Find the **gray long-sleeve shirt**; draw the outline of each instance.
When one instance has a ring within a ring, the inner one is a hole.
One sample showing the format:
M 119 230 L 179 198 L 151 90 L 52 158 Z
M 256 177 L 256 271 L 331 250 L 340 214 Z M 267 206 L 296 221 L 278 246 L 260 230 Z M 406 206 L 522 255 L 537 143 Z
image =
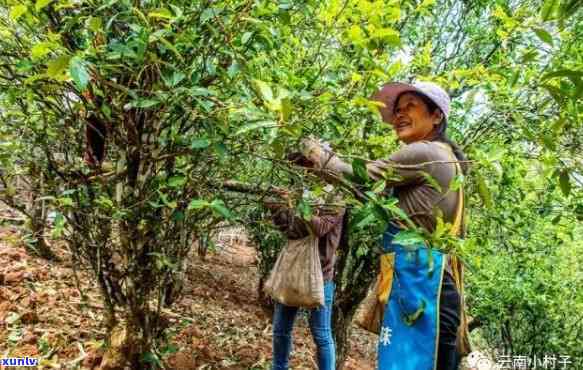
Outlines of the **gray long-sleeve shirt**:
M 431 232 L 435 230 L 438 217 L 442 217 L 443 222 L 453 223 L 457 209 L 460 190 L 453 191 L 449 188 L 456 175 L 456 167 L 452 160 L 449 150 L 443 147 L 441 143 L 426 141 L 420 141 L 403 146 L 400 150 L 391 155 L 388 160 L 381 160 L 371 161 L 367 166 L 369 175 L 374 179 L 387 178 L 387 188 L 394 188 L 394 195 L 399 199 L 399 206 L 409 217 L 413 222 Z

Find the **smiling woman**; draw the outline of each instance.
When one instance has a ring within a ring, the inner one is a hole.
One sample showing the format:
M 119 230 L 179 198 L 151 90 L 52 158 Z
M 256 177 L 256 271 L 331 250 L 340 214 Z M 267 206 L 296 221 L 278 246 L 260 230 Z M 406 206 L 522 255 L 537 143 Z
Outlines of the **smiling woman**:
M 394 115 L 395 119 L 392 124 L 400 140 L 406 143 L 429 139 L 435 131 L 435 126 L 439 125 L 443 118 L 443 113 L 437 109 L 436 105 L 430 101 L 435 108 L 430 107 L 425 100 L 429 100 L 421 94 L 414 92 L 408 92 L 400 95 L 394 108 Z
M 378 368 L 385 370 L 451 370 L 457 368 L 458 354 L 469 352 L 469 344 L 466 340 L 466 327 L 463 312 L 463 280 L 461 264 L 458 259 L 434 248 L 430 249 L 423 243 L 407 248 L 393 241 L 396 234 L 406 228 L 402 222 L 393 220 L 383 235 L 383 246 L 386 253 L 394 260 L 393 270 L 388 273 L 395 276 L 387 290 L 378 293 L 388 297 L 380 330 L 378 353 Z M 451 235 L 460 235 L 463 231 L 463 191 L 451 186 L 456 176 L 461 175 L 463 170 L 459 162 L 465 159 L 458 147 L 447 138 L 446 131 L 450 100 L 448 94 L 440 87 L 428 81 L 414 84 L 393 83 L 383 86 L 373 98 L 384 105 L 379 109 L 384 121 L 391 124 L 400 140 L 406 144 L 386 160 L 371 161 L 366 164 L 369 176 L 375 180 L 384 179 L 387 188 L 397 197 L 400 207 L 414 224 L 432 233 L 439 222 L 451 224 Z M 314 163 L 321 168 L 352 175 L 352 167 L 314 140 L 304 140 L 304 154 Z

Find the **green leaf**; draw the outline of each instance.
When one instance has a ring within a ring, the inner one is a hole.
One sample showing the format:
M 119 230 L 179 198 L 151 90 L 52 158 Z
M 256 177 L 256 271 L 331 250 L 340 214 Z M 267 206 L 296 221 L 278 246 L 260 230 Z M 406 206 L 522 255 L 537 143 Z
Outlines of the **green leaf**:
M 186 76 L 184 73 L 177 71 L 173 71 L 172 75 L 170 76 L 164 76 L 163 74 L 162 78 L 166 86 L 171 88 L 174 87 L 180 83 Z
M 387 223 L 391 221 L 393 219 L 392 218 L 387 209 L 377 202 L 375 201 L 372 208 L 374 213 L 375 214 L 377 219 Z
M 17 20 L 28 11 L 27 7 L 24 5 L 14 5 L 16 6 L 12 6 L 10 12 L 10 18 L 16 21 Z
M 551 46 L 553 46 L 553 39 L 550 33 L 545 30 L 541 28 L 533 28 L 533 30 L 539 39 L 544 42 Z
M 456 175 L 452 180 L 449 185 L 449 190 L 454 191 L 458 191 L 462 186 L 465 180 L 464 175 L 460 174 L 458 175 Z
M 52 78 L 59 80 L 66 78 L 66 73 L 68 68 L 71 57 L 70 55 L 62 55 L 52 60 L 47 63 L 47 75 Z
M 385 190 L 386 186 L 386 181 L 382 179 L 375 183 L 371 189 L 372 192 L 377 194 L 380 193 Z
M 426 303 L 423 299 L 418 309 L 414 312 L 410 314 L 404 313 L 403 314 L 403 319 L 405 323 L 409 326 L 413 325 L 423 314 L 425 311 L 426 307 Z
M 69 65 L 70 74 L 76 86 L 81 90 L 85 90 L 88 84 L 90 77 L 89 73 L 86 66 L 86 62 L 81 58 L 76 56 L 76 57 L 71 58 Z
M 442 192 L 442 189 L 440 185 L 435 178 L 428 173 L 429 172 L 422 171 L 421 173 L 427 183 L 432 187 L 439 192 Z
M 302 218 L 303 219 L 307 221 L 311 219 L 313 215 L 313 211 L 311 206 L 310 205 L 306 200 L 302 199 L 301 199 L 299 203 L 298 202 L 297 210 Z
M 230 220 L 234 218 L 233 214 L 231 212 L 225 205 L 223 201 L 223 200 L 218 199 L 214 199 L 210 205 L 210 206 L 214 211 L 226 219 Z
M 557 137 L 559 137 L 561 133 L 567 122 L 568 121 L 564 118 L 560 118 L 556 120 L 551 127 L 551 131 L 552 131 L 554 136 Z
M 190 89 L 189 92 L 191 96 L 208 96 L 215 95 L 209 89 L 197 86 Z
M 291 101 L 289 98 L 285 98 L 281 100 L 281 115 L 282 119 L 284 122 L 288 122 L 291 117 L 293 108 Z
M 96 199 L 96 203 L 104 208 L 113 208 L 114 206 L 114 205 L 113 201 L 109 198 L 105 196 L 100 196 L 100 197 Z
M 398 232 L 393 239 L 393 243 L 398 244 L 405 246 L 409 246 L 421 244 L 425 244 L 425 239 L 418 233 L 412 230 L 403 230 Z
M 400 46 L 401 42 L 400 40 L 400 36 L 398 31 L 392 28 L 382 28 L 375 31 L 372 37 L 377 38 L 391 46 Z
M 551 134 L 549 133 L 541 135 L 541 139 L 543 144 L 547 149 L 551 151 L 555 151 L 556 147 L 556 140 L 554 136 Z
M 213 145 L 213 148 L 217 153 L 220 157 L 222 159 L 224 159 L 228 153 L 228 149 L 226 145 L 224 143 L 220 142 Z
M 544 84 L 540 86 L 544 88 L 545 88 L 553 98 L 558 104 L 562 104 L 564 100 L 563 92 L 559 89 L 554 86 L 548 84 Z
M 188 210 L 201 209 L 209 206 L 210 205 L 209 202 L 205 201 L 206 200 L 195 199 L 190 202 L 187 208 Z
M 177 175 L 169 178 L 167 183 L 168 183 L 169 186 L 172 187 L 176 188 L 181 187 L 186 183 L 186 177 L 183 175 Z
M 558 10 L 559 9 L 560 1 L 558 0 L 546 0 L 543 5 L 541 9 L 541 19 L 545 22 L 550 20 L 554 18 L 554 16 Z
M 354 25 L 348 30 L 347 35 L 348 39 L 355 44 L 359 45 L 365 43 L 366 39 L 365 35 L 360 26 Z
M 237 61 L 234 61 L 229 67 L 227 71 L 228 76 L 231 78 L 235 77 L 240 71 L 241 70 L 240 65 Z
M 62 236 L 65 226 L 66 220 L 63 214 L 58 212 L 57 213 L 53 222 L 53 228 L 51 234 L 53 237 L 57 238 Z
M 146 363 L 149 363 L 157 365 L 155 366 L 157 367 L 161 367 L 161 362 L 158 356 L 158 355 L 155 354 L 150 352 L 146 352 L 142 354 L 142 361 Z
M 239 135 L 248 131 L 254 130 L 256 129 L 269 127 L 270 128 L 274 128 L 278 126 L 277 122 L 276 122 L 272 120 L 267 120 L 263 121 L 260 121 L 249 124 L 242 127 L 234 133 L 236 134 L 234 135 Z
M 253 32 L 245 32 L 242 37 L 241 39 L 241 43 L 244 44 L 246 44 L 250 39 L 253 34 Z
M 182 55 L 175 46 L 166 39 L 167 38 L 161 37 L 159 40 L 167 49 L 171 51 L 180 62 L 184 62 L 184 59 Z
M 159 9 L 157 9 L 153 11 L 149 12 L 147 16 L 150 18 L 164 19 L 169 20 L 173 19 L 174 17 L 172 13 L 169 9 L 163 8 Z
M 35 8 L 37 12 L 43 9 L 55 0 L 37 0 L 35 6 Z
M 262 81 L 255 79 L 252 82 L 252 83 L 258 94 L 263 100 L 267 102 L 271 102 L 273 99 L 273 92 L 270 86 L 266 83 Z
M 215 17 L 221 12 L 217 9 L 213 8 L 208 8 L 203 11 L 203 12 L 200 19 L 202 24 L 203 23 L 207 22 L 210 19 Z
M 559 77 L 566 77 L 572 80 L 575 79 L 582 79 L 583 77 L 583 71 L 569 70 L 558 70 L 546 74 L 541 78 L 541 82 L 543 82 L 550 79 Z
M 54 43 L 49 41 L 46 41 L 38 43 L 32 47 L 31 51 L 31 55 L 32 59 L 39 59 L 45 56 L 50 53 L 54 46 Z
M 369 209 L 362 219 L 357 222 L 354 227 L 356 229 L 361 229 L 368 225 L 372 223 L 377 219 L 376 214 Z
M 483 203 L 486 208 L 491 208 L 492 204 L 492 199 L 490 191 L 488 187 L 484 178 L 480 175 L 478 175 L 477 178 L 477 182 L 478 192 L 481 199 Z
M 571 184 L 568 170 L 562 170 L 559 176 L 559 184 L 562 191 L 565 196 L 569 196 L 569 195 L 571 191 Z
M 102 30 L 102 19 L 98 17 L 90 17 L 87 21 L 87 26 L 92 32 L 96 33 Z
M 368 170 L 367 172 L 366 162 L 361 159 L 357 158 L 352 161 L 352 169 L 355 177 L 363 183 L 365 183 L 369 181 Z
M 160 100 L 150 99 L 137 99 L 139 100 L 135 100 L 129 104 L 133 107 L 140 108 L 146 108 L 144 109 L 150 108 L 159 104 L 160 104 Z
M 202 149 L 206 148 L 210 146 L 210 142 L 208 139 L 202 138 L 200 139 L 194 139 L 191 143 L 191 148 L 194 149 Z
M 74 202 L 72 198 L 66 197 L 60 197 L 62 198 L 57 198 L 57 202 L 58 202 L 60 206 L 66 207 L 73 206 L 74 204 Z
M 529 63 L 536 60 L 538 56 L 538 52 L 535 50 L 529 50 L 522 55 L 522 58 L 521 63 Z
M 183 221 L 185 219 L 185 215 L 184 212 L 180 211 L 174 211 L 174 213 L 172 215 L 172 219 L 179 222 Z

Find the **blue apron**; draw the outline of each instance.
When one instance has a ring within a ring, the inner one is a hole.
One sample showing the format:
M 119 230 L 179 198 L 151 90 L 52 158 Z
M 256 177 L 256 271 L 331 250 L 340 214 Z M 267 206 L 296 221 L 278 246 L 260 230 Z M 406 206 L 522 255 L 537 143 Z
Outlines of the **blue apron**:
M 434 370 L 436 366 L 439 331 L 439 302 L 442 278 L 446 259 L 443 253 L 436 250 L 431 250 L 423 244 L 412 246 L 404 246 L 392 243 L 394 236 L 401 230 L 397 227 L 391 224 L 383 236 L 383 246 L 385 253 L 394 253 L 395 257 L 392 287 L 385 309 L 379 336 L 378 351 L 378 370 Z

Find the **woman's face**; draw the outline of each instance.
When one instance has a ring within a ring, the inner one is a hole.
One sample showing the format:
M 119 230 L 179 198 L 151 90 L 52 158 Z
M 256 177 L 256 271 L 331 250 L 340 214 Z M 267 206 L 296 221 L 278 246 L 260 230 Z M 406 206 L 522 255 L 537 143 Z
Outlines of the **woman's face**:
M 398 99 L 394 109 L 394 121 L 391 123 L 399 139 L 406 143 L 410 143 L 422 140 L 429 139 L 433 132 L 435 126 L 439 124 L 441 120 L 441 113 L 438 108 L 431 114 L 428 108 L 424 101 L 416 95 L 411 93 L 404 93 Z

